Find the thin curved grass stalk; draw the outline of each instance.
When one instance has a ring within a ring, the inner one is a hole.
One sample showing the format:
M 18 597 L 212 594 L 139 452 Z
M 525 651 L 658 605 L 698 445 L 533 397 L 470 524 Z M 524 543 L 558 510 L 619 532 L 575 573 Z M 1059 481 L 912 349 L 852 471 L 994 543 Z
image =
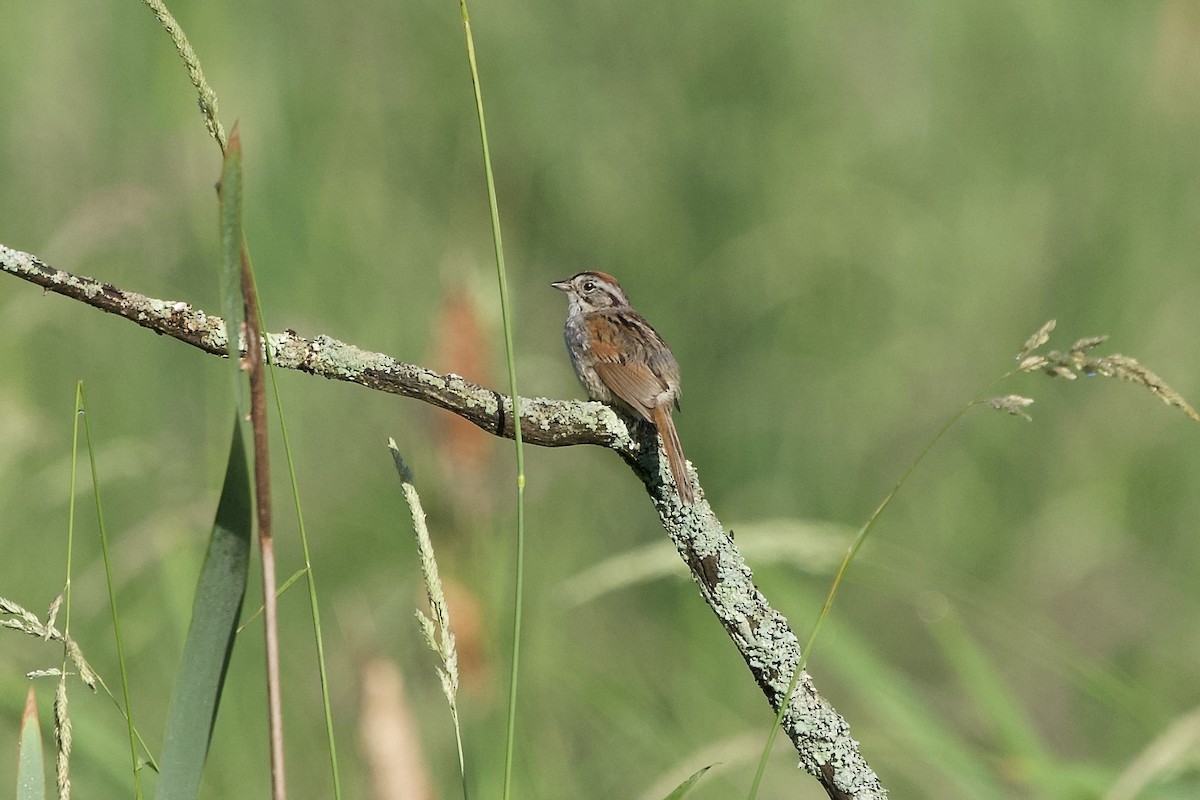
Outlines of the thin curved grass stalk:
M 99 480 L 94 448 L 91 436 L 82 381 L 77 382 L 75 425 L 82 419 L 89 460 L 106 581 L 123 696 L 124 710 L 127 726 L 132 770 L 134 782 L 135 797 L 142 798 L 141 773 L 138 761 L 138 744 L 134 723 L 129 679 L 120 624 L 104 515 L 101 500 Z M 65 686 L 64 682 L 64 703 L 65 707 Z
M 1029 337 L 1016 357 L 1018 366 L 993 381 L 989 388 L 1017 374 L 1040 371 L 1049 376 L 1073 380 L 1081 375 L 1119 378 L 1143 386 L 1169 405 L 1180 410 L 1193 420 L 1200 421 L 1200 416 L 1185 399 L 1162 379 L 1135 359 L 1124 355 L 1094 356 L 1088 352 L 1108 340 L 1107 335 L 1085 337 L 1075 341 L 1066 352 L 1052 350 L 1044 355 L 1035 354 L 1048 342 L 1057 323 L 1051 319 Z M 1034 402 L 1033 398 L 1011 394 L 971 401 L 950 417 L 922 449 L 899 480 L 868 519 L 850 546 L 835 575 L 825 601 L 801 654 L 801 658 L 777 711 L 776 717 L 760 759 L 748 798 L 754 800 L 764 774 L 768 755 L 778 733 L 784 712 L 790 703 L 821 627 L 827 617 L 848 569 L 881 515 L 933 447 L 974 406 L 983 405 L 1032 422 L 1026 409 Z
M 822 625 L 829 613 L 841 584 L 851 564 L 882 514 L 926 456 L 948 431 L 973 407 L 984 401 L 974 400 L 968 403 L 949 419 L 926 444 L 901 477 L 868 519 L 852 542 L 840 564 L 812 631 L 801 651 L 801 657 L 778 708 L 776 716 L 758 763 L 755 776 L 748 796 L 749 800 L 754 800 L 759 789 L 769 755 L 781 726 L 783 715 L 791 701 Z

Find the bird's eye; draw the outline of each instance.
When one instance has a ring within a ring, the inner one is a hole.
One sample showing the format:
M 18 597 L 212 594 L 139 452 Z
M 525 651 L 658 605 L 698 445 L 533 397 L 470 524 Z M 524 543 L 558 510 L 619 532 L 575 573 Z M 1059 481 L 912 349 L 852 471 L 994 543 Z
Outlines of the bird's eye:
M 596 283 L 591 280 L 586 280 L 582 285 L 583 290 L 590 293 L 596 289 Z

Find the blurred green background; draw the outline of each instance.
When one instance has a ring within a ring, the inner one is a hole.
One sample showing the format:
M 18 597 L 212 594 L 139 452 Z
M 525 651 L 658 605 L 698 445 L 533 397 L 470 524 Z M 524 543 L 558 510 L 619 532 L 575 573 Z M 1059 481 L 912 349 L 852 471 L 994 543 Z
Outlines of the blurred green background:
M 547 283 L 588 267 L 612 272 L 673 347 L 685 374 L 680 436 L 718 515 L 738 532 L 764 593 L 806 633 L 846 542 L 945 419 L 973 397 L 1014 392 L 1036 397 L 1033 422 L 976 410 L 941 442 L 888 511 L 846 585 L 809 666 L 819 687 L 848 719 L 865 755 L 897 797 L 1100 797 L 1168 729 L 1194 755 L 1200 694 L 1200 462 L 1195 425 L 1136 386 L 1024 376 L 990 388 L 1032 330 L 1057 317 L 1056 345 L 1103 332 L 1192 400 L 1200 399 L 1200 6 L 1185 0 L 1140 3 L 942 2 L 574 3 L 502 0 L 472 6 L 513 293 L 522 394 L 581 398 L 560 340 L 566 303 Z M 269 327 L 325 334 L 504 389 L 503 352 L 477 132 L 457 4 L 419 1 L 347 4 L 175 3 L 172 7 L 200 55 L 228 128 L 239 119 L 245 149 L 247 230 Z M 465 675 L 462 711 L 475 796 L 499 796 L 514 528 L 511 448 L 418 403 L 296 374 L 280 374 L 325 619 L 344 783 L 350 797 L 388 797 L 373 788 L 371 710 L 385 709 L 377 677 L 408 705 L 435 793 L 458 796 L 452 733 L 432 665 L 411 616 L 421 593 L 409 523 L 384 443 L 392 435 L 416 471 L 445 575 L 454 584 Z M 529 564 L 516 787 L 520 797 L 657 798 L 704 763 L 720 762 L 691 797 L 743 797 L 771 718 L 746 669 L 675 560 L 660 574 L 572 603 L 592 566 L 666 541 L 641 487 L 615 456 L 593 447 L 528 452 Z M 0 281 L 0 595 L 41 613 L 62 586 L 74 382 L 86 381 L 140 730 L 157 747 L 227 450 L 231 415 L 225 366 L 216 359 L 10 277 Z M 0 242 L 120 287 L 217 311 L 216 145 L 206 136 L 182 64 L 152 15 L 137 2 L 9 3 L 3 8 Z M 207 797 L 264 797 L 268 779 L 260 628 L 240 636 L 206 776 Z M 298 796 L 330 796 L 307 600 L 295 589 L 281 601 L 289 778 Z M 129 795 L 124 725 L 108 700 L 73 691 L 78 796 Z M 114 687 L 117 677 L 88 480 L 82 480 L 72 629 L 92 662 Z M 0 632 L 0 741 L 14 742 L 28 671 L 58 663 L 58 648 Z M 776 749 L 762 797 L 824 797 L 783 744 Z M 281 460 L 276 467 L 281 577 L 301 566 Z M 1140 797 L 1197 797 L 1200 783 L 1182 755 Z M 0 758 L 0 787 L 12 785 L 13 760 Z M 45 721 L 53 686 L 37 684 Z

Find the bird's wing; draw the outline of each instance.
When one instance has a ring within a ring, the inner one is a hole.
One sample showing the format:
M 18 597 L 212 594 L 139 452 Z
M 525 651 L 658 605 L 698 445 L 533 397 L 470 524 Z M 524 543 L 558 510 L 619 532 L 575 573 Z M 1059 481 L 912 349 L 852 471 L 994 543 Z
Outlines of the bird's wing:
M 588 320 L 591 348 L 597 374 L 612 394 L 645 420 L 653 422 L 651 409 L 662 402 L 662 395 L 678 383 L 677 368 L 669 354 L 669 349 L 652 327 L 639 316 L 631 312 L 621 314 L 599 313 Z
M 648 421 L 652 421 L 651 410 L 656 404 L 660 395 L 668 387 L 642 362 L 599 361 L 596 365 L 596 372 L 609 390 L 639 415 Z

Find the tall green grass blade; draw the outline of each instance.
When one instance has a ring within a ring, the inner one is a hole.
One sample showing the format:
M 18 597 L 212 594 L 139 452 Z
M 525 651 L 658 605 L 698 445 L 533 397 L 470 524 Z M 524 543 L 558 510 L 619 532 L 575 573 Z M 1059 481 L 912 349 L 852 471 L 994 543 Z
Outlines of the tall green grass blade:
M 241 155 L 240 146 L 226 151 L 219 186 L 220 208 L 220 295 L 226 330 L 227 346 L 234 383 L 233 394 L 236 406 L 240 410 L 246 410 L 246 386 L 241 367 L 239 333 L 243 327 L 245 310 L 241 287 L 241 276 L 243 244 L 242 205 L 243 197 Z
M 700 779 L 713 765 L 708 765 L 695 772 L 678 787 L 663 799 L 665 800 L 681 800 L 695 785 Z
M 971 696 L 980 710 L 979 718 L 984 721 L 996 743 L 992 755 L 1007 765 L 1006 774 L 1022 781 L 1031 792 L 1035 788 L 1051 797 L 1097 797 L 1112 776 L 1107 769 L 1071 765 L 1045 745 L 1035 725 L 1024 710 L 1019 696 L 1008 688 L 1008 681 L 983 648 L 973 639 L 949 604 L 939 600 L 933 602 L 923 615 L 933 636 L 958 678 L 960 684 Z
M 466 0 L 459 1 L 481 140 L 483 163 L 487 189 L 500 296 L 510 394 L 513 413 L 516 468 L 517 510 L 516 557 L 514 584 L 514 608 L 512 646 L 503 794 L 505 800 L 510 797 L 515 733 L 522 619 L 525 534 L 524 528 L 525 514 L 524 502 L 525 478 L 519 399 L 512 329 L 512 313 L 507 284 L 500 220 L 480 83 L 473 39 Z
M 1197 755 L 1200 751 L 1200 708 L 1195 708 L 1178 717 L 1163 729 L 1145 748 L 1129 761 L 1113 784 L 1103 796 L 1104 800 L 1135 800 L 1139 798 L 1200 797 L 1200 775 L 1197 775 L 1196 764 Z
M 275 593 L 278 600 L 301 578 L 309 571 L 303 567 L 295 572 L 284 582 L 278 587 Z M 239 625 L 236 632 L 239 635 L 264 613 L 265 609 L 264 605 L 260 604 L 256 610 L 245 617 Z
M 101 499 L 99 479 L 86 405 L 82 380 L 77 385 L 77 420 L 82 419 L 90 467 L 107 588 L 123 695 L 124 713 L 127 724 L 135 792 L 135 796 L 140 799 L 143 795 L 140 778 L 138 743 L 133 718 L 130 687 L 113 578 L 110 551 Z
M 1035 726 L 1022 711 L 1019 696 L 1007 690 L 1005 678 L 963 627 L 962 621 L 947 603 L 940 602 L 924 616 L 928 622 L 928 628 L 957 676 L 960 684 L 970 693 L 982 711 L 981 718 L 987 721 L 991 730 L 1008 757 L 1013 757 L 1030 766 L 1041 764 L 1052 769 L 1056 761 L 1042 743 Z
M 160 800 L 191 800 L 197 796 L 232 649 L 247 582 L 253 519 L 250 479 L 240 421 L 235 421 L 227 470 L 207 554 L 196 590 L 192 618 L 170 705 L 160 767 L 160 776 L 156 798 Z
M 44 753 L 38 717 L 34 687 L 30 686 L 27 695 L 27 699 L 21 722 L 20 730 L 17 775 L 16 800 L 45 800 L 45 770 Z

